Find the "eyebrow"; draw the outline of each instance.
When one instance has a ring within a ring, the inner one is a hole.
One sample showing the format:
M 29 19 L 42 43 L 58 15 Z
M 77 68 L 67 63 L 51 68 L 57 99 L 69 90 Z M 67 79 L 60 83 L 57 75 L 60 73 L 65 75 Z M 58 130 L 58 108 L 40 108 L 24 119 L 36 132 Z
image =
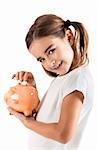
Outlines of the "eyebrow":
M 52 44 L 48 46 L 48 47 L 44 52 L 44 53 L 48 53 L 46 52 L 54 45 Z
M 49 45 L 45 50 L 44 53 L 48 53 L 46 52 L 54 45 L 53 44 Z M 42 58 L 40 57 L 36 59 L 38 60 L 36 61 L 38 61 Z

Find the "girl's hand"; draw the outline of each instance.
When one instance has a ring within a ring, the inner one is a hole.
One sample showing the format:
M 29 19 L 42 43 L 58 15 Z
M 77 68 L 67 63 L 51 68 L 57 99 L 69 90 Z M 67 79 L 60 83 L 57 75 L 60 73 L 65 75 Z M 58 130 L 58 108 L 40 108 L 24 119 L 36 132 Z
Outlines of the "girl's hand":
M 10 112 L 10 115 L 13 115 L 17 118 L 23 123 L 25 127 L 29 128 L 32 121 L 33 123 L 35 120 L 35 118 L 33 117 L 29 117 L 23 116 L 25 115 L 16 111 L 10 107 L 8 107 L 8 111 Z
M 13 74 L 12 79 L 15 79 L 20 81 L 21 82 L 25 81 L 26 83 L 27 81 L 27 85 L 31 85 L 35 87 L 36 87 L 36 85 L 33 74 L 31 72 L 21 71 L 19 72 L 18 72 L 15 74 Z

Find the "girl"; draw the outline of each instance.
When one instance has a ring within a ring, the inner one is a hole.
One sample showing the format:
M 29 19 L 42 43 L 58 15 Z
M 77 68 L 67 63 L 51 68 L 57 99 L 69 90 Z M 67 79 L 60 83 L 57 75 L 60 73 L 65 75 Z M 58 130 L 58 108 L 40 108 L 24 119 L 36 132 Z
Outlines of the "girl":
M 91 75 L 88 66 L 88 51 L 87 53 L 88 45 L 88 36 L 87 32 L 82 23 L 77 22 L 65 21 L 61 18 L 55 15 L 51 14 L 47 14 L 37 18 L 27 34 L 25 39 L 27 47 L 29 51 L 41 64 L 46 73 L 51 76 L 55 77 L 43 98 L 40 106 L 37 113 L 36 119 L 33 117 L 26 117 L 22 114 L 17 112 L 10 108 L 9 109 L 10 113 L 16 116 L 26 127 L 30 129 L 31 137 L 29 143 L 29 150 L 59 150 L 77 150 L 81 139 L 82 134 L 92 107 L 93 95 L 93 87 Z M 33 84 L 33 77 L 32 73 L 24 71 L 16 73 L 13 77 L 21 81 L 26 80 L 29 84 Z

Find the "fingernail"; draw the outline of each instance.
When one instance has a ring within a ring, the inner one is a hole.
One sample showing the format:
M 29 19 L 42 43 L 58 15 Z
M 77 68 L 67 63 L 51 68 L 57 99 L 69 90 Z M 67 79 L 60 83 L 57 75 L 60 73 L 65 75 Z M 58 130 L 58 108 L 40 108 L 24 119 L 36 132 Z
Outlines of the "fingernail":
M 27 81 L 23 81 L 22 80 L 21 85 L 27 85 Z

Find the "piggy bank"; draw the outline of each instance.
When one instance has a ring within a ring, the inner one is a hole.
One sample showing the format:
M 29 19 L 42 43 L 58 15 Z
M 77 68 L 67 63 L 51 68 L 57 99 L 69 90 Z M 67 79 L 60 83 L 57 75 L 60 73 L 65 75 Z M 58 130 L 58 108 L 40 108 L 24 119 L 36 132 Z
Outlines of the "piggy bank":
M 31 116 L 32 114 L 32 112 L 36 111 L 36 109 L 38 106 L 40 102 L 38 95 L 38 92 L 36 88 L 32 86 L 28 85 L 23 85 L 19 84 L 17 85 L 12 87 L 6 92 L 4 96 L 4 101 L 5 99 L 6 104 L 15 110 L 19 112 L 25 113 L 23 114 L 26 116 Z

